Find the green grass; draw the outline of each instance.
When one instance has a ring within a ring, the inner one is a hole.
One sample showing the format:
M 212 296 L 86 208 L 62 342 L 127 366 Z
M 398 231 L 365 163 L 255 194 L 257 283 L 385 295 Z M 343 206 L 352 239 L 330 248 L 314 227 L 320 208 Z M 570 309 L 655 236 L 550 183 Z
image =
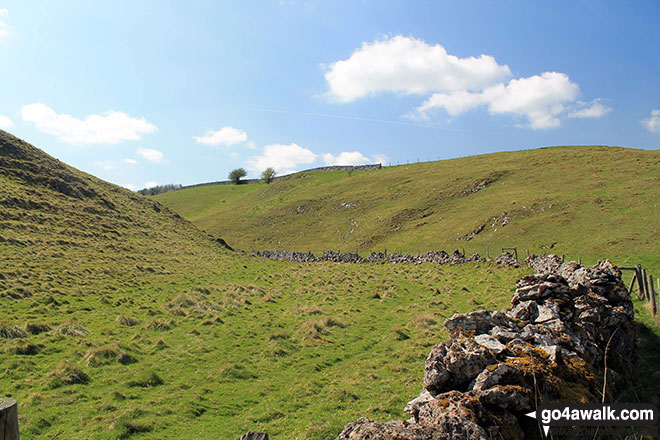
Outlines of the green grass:
M 507 307 L 517 279 L 529 269 L 503 269 L 487 262 L 457 266 L 369 264 L 361 265 L 321 263 L 310 265 L 272 262 L 226 251 L 209 236 L 158 203 L 77 171 L 0 131 L 0 344 L 0 388 L 3 396 L 18 399 L 22 437 L 41 439 L 162 439 L 235 438 L 250 430 L 265 431 L 277 439 L 325 439 L 335 437 L 345 424 L 361 416 L 382 420 L 401 418 L 403 405 L 420 391 L 425 358 L 433 344 L 448 337 L 442 324 L 446 316 L 479 308 L 500 309 Z M 654 375 L 660 330 L 641 303 L 635 306 L 649 329 L 643 335 L 643 377 L 635 391 L 643 402 L 658 393 Z M 280 190 L 284 185 L 256 186 L 225 187 L 225 205 Z M 348 177 L 329 173 L 300 179 L 303 183 L 317 181 L 319 188 Z M 187 212 L 204 212 L 204 205 L 189 204 Z M 288 192 L 311 191 L 307 186 L 296 189 L 291 179 Z M 207 206 L 218 188 L 207 186 Z M 359 172 L 348 179 L 367 179 Z
M 389 167 L 374 171 L 301 173 L 270 184 L 198 187 L 159 195 L 154 198 L 178 212 L 204 230 L 221 234 L 230 245 L 247 250 L 283 249 L 319 252 L 328 249 L 363 252 L 388 250 L 414 253 L 434 249 L 465 248 L 465 252 L 498 255 L 503 247 L 517 247 L 520 253 L 555 253 L 590 263 L 608 257 L 622 264 L 640 263 L 655 271 L 660 271 L 660 254 L 656 251 L 660 232 L 660 152 L 616 147 L 580 146 L 548 148 L 484 155 L 444 161 Z M 487 178 L 491 183 L 480 191 L 470 192 Z M 465 237 L 483 225 L 483 230 L 469 241 Z M 504 217 L 508 217 L 508 225 L 502 226 Z
M 236 438 L 248 430 L 264 430 L 279 438 L 323 439 L 335 436 L 346 423 L 364 414 L 379 419 L 400 417 L 404 402 L 419 391 L 424 359 L 433 344 L 446 337 L 441 322 L 453 312 L 506 305 L 515 281 L 525 270 L 503 270 L 487 264 L 460 267 L 316 264 L 312 266 L 272 262 L 227 252 L 204 233 L 153 201 L 81 173 L 0 131 L 0 297 L 4 307 L 0 323 L 0 386 L 3 395 L 19 400 L 21 432 L 25 438 Z

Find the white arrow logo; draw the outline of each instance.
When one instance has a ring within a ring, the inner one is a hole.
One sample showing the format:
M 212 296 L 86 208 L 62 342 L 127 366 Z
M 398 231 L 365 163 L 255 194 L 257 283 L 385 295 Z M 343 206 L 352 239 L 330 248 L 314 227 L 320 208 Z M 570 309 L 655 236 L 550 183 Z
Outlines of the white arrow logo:
M 538 420 L 537 418 L 536 411 L 535 411 L 525 414 L 527 416 Z M 542 426 L 545 436 L 547 436 L 550 428 L 550 426 L 544 425 L 542 425 Z

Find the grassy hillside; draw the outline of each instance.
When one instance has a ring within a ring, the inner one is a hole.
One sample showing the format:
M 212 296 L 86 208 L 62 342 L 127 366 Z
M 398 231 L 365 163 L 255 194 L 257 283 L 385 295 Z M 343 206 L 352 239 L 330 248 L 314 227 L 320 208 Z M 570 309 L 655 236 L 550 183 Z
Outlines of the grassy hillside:
M 335 437 L 346 423 L 361 416 L 382 420 L 402 417 L 403 404 L 420 390 L 424 359 L 433 344 L 447 337 L 441 322 L 453 313 L 482 308 L 506 308 L 516 280 L 527 269 L 504 269 L 485 263 L 449 267 L 378 264 L 363 265 L 275 263 L 227 251 L 212 238 L 155 201 L 81 173 L 0 130 L 0 373 L 0 394 L 18 399 L 22 437 L 32 439 L 164 439 L 235 438 L 249 430 L 264 430 L 277 439 L 326 439 Z M 655 377 L 660 329 L 652 323 L 645 335 L 644 357 L 637 392 L 643 400 L 658 393 Z M 274 191 L 278 186 L 229 188 L 241 198 L 241 191 Z M 644 309 L 636 305 L 645 322 L 650 321 Z M 345 176 L 329 174 L 322 178 L 342 180 Z M 349 179 L 363 179 L 357 172 Z
M 656 251 L 660 232 L 660 152 L 600 146 L 558 147 L 484 155 L 444 161 L 389 167 L 377 171 L 301 173 L 269 185 L 217 186 L 200 187 L 159 195 L 156 199 L 207 231 L 221 234 L 231 245 L 246 249 L 279 249 L 321 251 L 327 249 L 364 252 L 388 250 L 413 253 L 433 249 L 465 248 L 467 252 L 499 254 L 502 247 L 518 247 L 519 252 L 556 253 L 593 262 L 604 257 L 614 258 L 619 264 L 638 262 L 660 271 L 660 254 Z
M 155 201 L 107 183 L 63 164 L 35 148 L 0 130 L 0 301 L 0 394 L 18 399 L 22 436 L 31 439 L 162 439 L 235 438 L 249 430 L 265 430 L 278 439 L 325 439 L 335 437 L 346 423 L 362 415 L 380 419 L 401 418 L 404 402 L 420 390 L 423 361 L 431 346 L 446 336 L 441 322 L 456 311 L 505 306 L 522 269 L 502 269 L 486 264 L 440 268 L 427 264 L 415 266 L 318 264 L 313 266 L 271 262 L 228 252 L 208 236 Z

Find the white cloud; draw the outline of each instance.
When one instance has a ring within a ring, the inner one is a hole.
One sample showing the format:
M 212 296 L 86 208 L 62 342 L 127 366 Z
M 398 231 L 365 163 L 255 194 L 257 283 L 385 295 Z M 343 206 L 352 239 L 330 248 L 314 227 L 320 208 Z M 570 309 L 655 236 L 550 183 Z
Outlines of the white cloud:
M 329 87 L 329 96 L 338 102 L 348 102 L 385 91 L 413 94 L 427 93 L 436 91 L 445 92 L 480 89 L 511 77 L 511 72 L 508 66 L 498 64 L 493 56 L 485 55 L 463 58 L 448 54 L 444 47 L 438 44 L 432 46 L 419 39 L 399 35 L 388 39 L 371 43 L 363 43 L 361 48 L 354 51 L 349 58 L 332 63 L 325 74 Z
M 323 160 L 326 165 L 361 165 L 371 163 L 371 160 L 358 151 L 354 151 L 352 152 L 342 152 L 336 156 L 328 153 L 323 155 Z
M 144 188 L 152 188 L 158 186 L 158 183 L 154 181 L 149 181 L 144 184 Z
M 112 169 L 115 167 L 113 161 L 95 161 L 94 164 L 98 166 L 104 168 L 102 169 L 108 170 Z
M 649 131 L 653 133 L 660 133 L 660 109 L 654 109 L 651 113 L 650 117 L 641 121 L 643 126 Z
M 327 95 L 337 102 L 349 102 L 384 92 L 431 95 L 419 106 L 404 117 L 416 119 L 428 119 L 431 109 L 442 108 L 451 116 L 456 116 L 479 107 L 485 107 L 490 114 L 507 114 L 526 119 L 529 126 L 534 129 L 546 129 L 560 126 L 563 118 L 599 118 L 610 112 L 611 108 L 603 104 L 599 98 L 589 102 L 577 101 L 581 89 L 565 73 L 551 72 L 514 79 L 508 66 L 499 64 L 492 55 L 482 55 L 463 58 L 452 55 L 440 44 L 430 45 L 420 39 L 398 35 L 369 43 L 365 42 L 346 59 L 336 61 L 327 67 L 325 76 L 329 89 Z
M 155 163 L 164 163 L 164 158 L 163 153 L 158 150 L 140 147 L 136 150 L 136 154 L 137 154 L 150 162 Z
M 129 158 L 124 158 L 122 161 L 125 163 L 133 165 L 136 165 L 138 162 L 136 160 Z
M 425 120 L 429 119 L 427 112 L 435 108 L 444 108 L 450 115 L 455 116 L 479 106 L 485 102 L 482 93 L 474 93 L 466 91 L 458 91 L 450 94 L 435 93 L 420 106 L 415 111 L 413 115 Z
M 138 189 L 135 185 L 129 184 L 124 184 L 123 187 L 132 191 L 136 191 Z
M 223 144 L 223 145 L 230 146 L 247 140 L 247 133 L 234 128 L 230 126 L 226 126 L 217 131 L 209 130 L 202 136 L 195 136 L 194 138 L 196 142 L 208 145 L 215 146 Z
M 376 154 L 374 157 L 374 163 L 378 164 L 379 163 L 383 165 L 383 166 L 387 164 L 389 160 L 389 157 L 383 154 Z
M 35 103 L 22 106 L 21 113 L 23 120 L 33 122 L 39 130 L 56 136 L 61 140 L 68 143 L 77 145 L 92 144 L 115 144 L 127 140 L 139 140 L 142 135 L 156 131 L 157 127 L 149 122 L 144 118 L 133 118 L 121 112 L 109 111 L 101 115 L 89 115 L 83 120 L 79 119 L 67 114 L 58 114 L 51 108 L 41 103 Z
M 8 32 L 9 25 L 5 22 L 2 20 L 0 20 L 0 39 L 1 39 L 9 35 L 9 30 Z M 0 9 L 0 17 L 2 17 L 6 15 L 8 15 L 8 10 L 6 9 Z
M 544 129 L 556 127 L 561 125 L 560 117 L 566 110 L 565 104 L 576 101 L 579 91 L 578 85 L 572 82 L 566 74 L 555 72 L 546 72 L 540 75 L 534 75 L 530 77 L 511 80 L 508 84 L 501 83 L 487 88 L 480 92 L 461 91 L 447 94 L 443 93 L 435 93 L 419 107 L 415 110 L 415 114 L 423 119 L 428 118 L 427 112 L 435 108 L 444 108 L 450 115 L 455 116 L 482 105 L 486 105 L 490 114 L 511 114 L 527 118 L 532 129 Z
M 611 108 L 601 103 L 601 99 L 597 98 L 590 103 L 579 101 L 577 102 L 578 108 L 568 114 L 568 118 L 599 118 L 611 112 Z
M 253 157 L 248 160 L 248 168 L 253 171 L 260 172 L 269 167 L 274 168 L 278 174 L 286 174 L 297 170 L 299 165 L 308 165 L 314 163 L 318 156 L 311 151 L 296 144 L 296 143 L 286 145 L 274 144 L 265 146 L 262 155 Z
M 2 115 L 0 115 L 0 129 L 7 129 L 13 126 L 13 122 L 12 121 L 9 117 Z

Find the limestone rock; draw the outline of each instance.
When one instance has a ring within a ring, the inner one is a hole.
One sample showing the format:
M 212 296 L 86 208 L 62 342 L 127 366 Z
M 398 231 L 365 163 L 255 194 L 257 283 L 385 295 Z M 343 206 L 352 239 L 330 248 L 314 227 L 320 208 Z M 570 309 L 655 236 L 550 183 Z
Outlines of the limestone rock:
M 492 336 L 488 334 L 480 334 L 474 337 L 475 342 L 487 348 L 496 355 L 498 355 L 506 349 L 505 345 Z
M 468 338 L 460 338 L 454 340 L 444 341 L 433 348 L 426 361 L 425 365 L 424 388 L 434 395 L 446 390 L 449 384 L 460 384 L 469 382 L 475 377 L 488 365 L 494 363 L 495 359 L 487 348 Z
M 509 327 L 513 325 L 510 319 L 503 313 L 499 311 L 479 310 L 464 314 L 457 313 L 445 321 L 444 325 L 448 329 L 450 333 L 459 328 L 464 330 L 473 331 L 477 334 L 488 333 L 495 326 Z

